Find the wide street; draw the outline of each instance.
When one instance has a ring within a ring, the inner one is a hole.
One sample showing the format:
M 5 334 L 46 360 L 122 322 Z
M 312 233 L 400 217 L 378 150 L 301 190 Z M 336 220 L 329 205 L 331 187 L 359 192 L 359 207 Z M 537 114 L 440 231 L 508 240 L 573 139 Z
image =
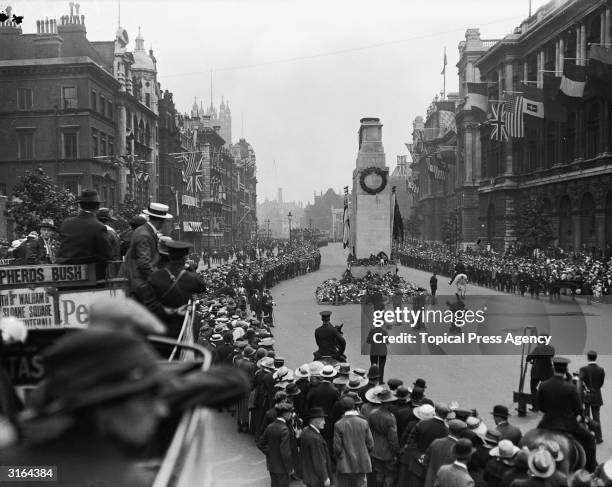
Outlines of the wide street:
M 516 414 L 511 394 L 517 389 L 520 367 L 520 354 L 512 355 L 389 355 L 387 362 L 385 378 L 398 377 L 410 386 L 416 378 L 425 378 L 428 384 L 427 395 L 437 401 L 457 401 L 461 407 L 476 408 L 488 426 L 493 426 L 490 410 L 494 404 L 505 404 Z M 345 323 L 343 330 L 347 343 L 346 355 L 353 367 L 369 368 L 368 355 L 361 355 L 360 305 L 320 306 L 315 299 L 314 290 L 324 279 L 340 277 L 345 268 L 346 256 L 340 243 L 321 248 L 322 264 L 320 270 L 282 283 L 271 289 L 276 303 L 275 314 L 276 327 L 273 331 L 276 341 L 275 347 L 278 356 L 285 357 L 287 365 L 293 368 L 311 360 L 315 348 L 314 331 L 320 322 L 319 311 L 329 308 L 332 312 L 332 323 Z M 213 468 L 214 478 L 234 478 L 236 483 L 223 480 L 223 485 L 268 486 L 264 458 L 254 446 L 251 437 L 238 434 L 227 413 L 223 413 L 215 425 L 215 433 L 219 439 L 223 438 L 222 446 L 214 451 Z M 612 322 L 612 305 L 586 305 L 584 300 L 578 300 L 578 306 L 584 311 L 587 331 L 585 348 L 598 350 L 602 356 L 597 362 L 608 371 L 612 370 L 612 357 L 609 349 L 603 349 L 601 338 Z M 580 318 L 558 311 L 567 309 L 567 305 L 549 304 L 547 299 L 537 302 L 529 297 L 505 295 L 503 306 L 516 313 L 518 317 L 549 314 L 554 344 L 554 326 L 566 327 L 568 322 Z M 612 440 L 608 434 L 612 410 L 608 403 L 601 410 L 604 432 L 604 443 L 598 446 L 598 461 L 612 457 Z M 408 280 L 428 288 L 430 274 L 417 270 L 400 266 L 400 275 Z M 535 426 L 541 415 L 530 413 L 525 419 L 515 416 L 510 420 L 525 431 Z M 479 288 L 469 285 L 468 290 L 468 301 L 471 295 L 492 296 L 502 294 L 486 288 Z M 586 356 L 565 355 L 571 359 L 570 370 L 574 371 L 586 364 Z M 439 277 L 439 294 L 448 294 L 453 292 L 447 278 Z M 609 403 L 610 387 L 606 384 L 603 391 L 604 402 Z M 516 326 L 517 318 L 501 317 Z M 529 388 L 529 371 L 525 391 Z M 540 313 L 527 313 L 535 309 Z

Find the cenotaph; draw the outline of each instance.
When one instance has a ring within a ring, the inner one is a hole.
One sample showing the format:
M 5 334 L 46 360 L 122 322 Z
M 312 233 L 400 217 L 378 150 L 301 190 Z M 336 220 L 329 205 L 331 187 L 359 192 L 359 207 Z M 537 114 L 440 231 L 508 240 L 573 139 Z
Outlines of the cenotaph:
M 386 165 L 384 149 L 382 143 L 382 125 L 379 118 L 362 118 L 358 134 L 359 147 L 353 179 L 351 227 L 354 257 L 358 259 L 366 258 L 383 252 L 389 257 L 391 256 L 392 226 L 391 188 L 388 181 L 389 169 Z

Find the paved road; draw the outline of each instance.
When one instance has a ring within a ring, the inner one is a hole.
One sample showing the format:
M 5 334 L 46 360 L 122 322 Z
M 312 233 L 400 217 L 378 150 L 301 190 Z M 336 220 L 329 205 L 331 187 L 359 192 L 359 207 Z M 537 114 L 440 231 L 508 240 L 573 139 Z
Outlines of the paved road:
M 462 407 L 476 408 L 489 426 L 493 424 L 489 413 L 494 404 L 505 404 L 513 411 L 512 392 L 517 389 L 521 355 L 482 356 L 478 355 L 392 355 L 387 360 L 386 378 L 397 377 L 409 384 L 419 377 L 426 378 L 428 385 L 427 394 L 435 400 L 450 402 L 457 401 Z M 345 256 L 341 244 L 331 244 L 322 248 L 322 264 L 320 270 L 279 284 L 272 291 L 277 304 L 275 314 L 277 326 L 274 330 L 277 354 L 286 358 L 286 363 L 293 368 L 311 360 L 314 347 L 314 330 L 320 323 L 319 313 L 324 307 L 317 304 L 314 295 L 315 287 L 326 279 L 340 276 L 345 268 Z M 252 476 L 246 475 L 230 485 L 260 486 L 268 484 L 260 478 L 265 477 L 265 463 L 257 463 L 263 459 L 248 437 L 241 435 L 236 447 L 236 434 L 233 422 L 225 424 L 226 418 L 217 425 L 220 444 L 219 454 L 223 459 L 239 455 L 240 462 L 232 462 L 231 472 L 237 474 L 248 469 L 234 466 L 242 463 L 256 467 Z M 368 355 L 361 355 L 360 322 L 360 306 L 356 305 L 330 306 L 333 323 L 345 323 L 344 330 L 347 341 L 347 356 L 354 367 L 369 367 Z M 598 346 L 604 333 L 608 334 L 612 320 L 612 306 L 605 305 L 581 306 L 585 314 L 589 331 L 585 346 L 599 350 L 601 354 L 612 354 L 612 350 L 603 350 Z M 559 308 L 544 301 L 540 302 L 523 297 L 506 295 L 504 301 L 506 308 L 519 314 L 558 314 Z M 601 413 L 604 423 L 604 443 L 598 447 L 598 461 L 612 456 L 612 438 L 605 436 L 612 418 L 612 408 L 607 404 L 602 407 Z M 430 274 L 410 268 L 400 267 L 400 275 L 424 287 L 428 287 Z M 535 426 L 540 415 L 530 414 L 525 418 L 514 417 L 513 421 L 525 430 Z M 489 289 L 468 286 L 468 298 L 473 295 L 493 296 L 502 294 Z M 550 318 L 551 326 L 566 327 L 576 317 L 554 316 Z M 455 291 L 445 278 L 439 278 L 439 294 L 449 294 Z M 599 363 L 610 373 L 612 369 L 612 355 L 600 357 Z M 586 363 L 585 357 L 567 356 L 572 359 L 571 370 L 577 369 Z M 610 384 L 604 387 L 604 402 L 612 396 Z M 508 322 L 512 322 L 512 317 L 504 317 Z M 220 472 L 228 471 L 220 466 Z

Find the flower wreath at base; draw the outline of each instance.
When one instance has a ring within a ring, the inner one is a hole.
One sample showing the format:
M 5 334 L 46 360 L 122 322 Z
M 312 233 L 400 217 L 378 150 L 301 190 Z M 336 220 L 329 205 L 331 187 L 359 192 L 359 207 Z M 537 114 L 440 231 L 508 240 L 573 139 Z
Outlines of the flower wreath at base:
M 369 194 L 374 195 L 382 192 L 385 188 L 387 184 L 387 173 L 385 170 L 378 167 L 370 167 L 361 171 L 360 178 L 360 185 L 363 190 Z M 381 177 L 382 181 L 380 185 L 376 188 L 372 188 L 368 187 L 365 183 L 365 178 L 371 174 L 375 174 Z

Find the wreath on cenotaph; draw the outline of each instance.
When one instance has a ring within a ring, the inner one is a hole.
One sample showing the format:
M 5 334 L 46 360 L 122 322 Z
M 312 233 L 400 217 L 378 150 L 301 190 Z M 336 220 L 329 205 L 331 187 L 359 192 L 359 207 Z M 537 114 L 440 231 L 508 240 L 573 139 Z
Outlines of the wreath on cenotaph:
M 387 173 L 384 169 L 377 167 L 370 167 L 363 170 L 360 175 L 360 185 L 363 190 L 369 194 L 374 195 L 378 194 L 384 190 L 387 184 Z M 379 186 L 373 188 L 368 186 L 365 182 L 365 178 L 372 174 L 378 175 L 381 178 L 381 182 Z

